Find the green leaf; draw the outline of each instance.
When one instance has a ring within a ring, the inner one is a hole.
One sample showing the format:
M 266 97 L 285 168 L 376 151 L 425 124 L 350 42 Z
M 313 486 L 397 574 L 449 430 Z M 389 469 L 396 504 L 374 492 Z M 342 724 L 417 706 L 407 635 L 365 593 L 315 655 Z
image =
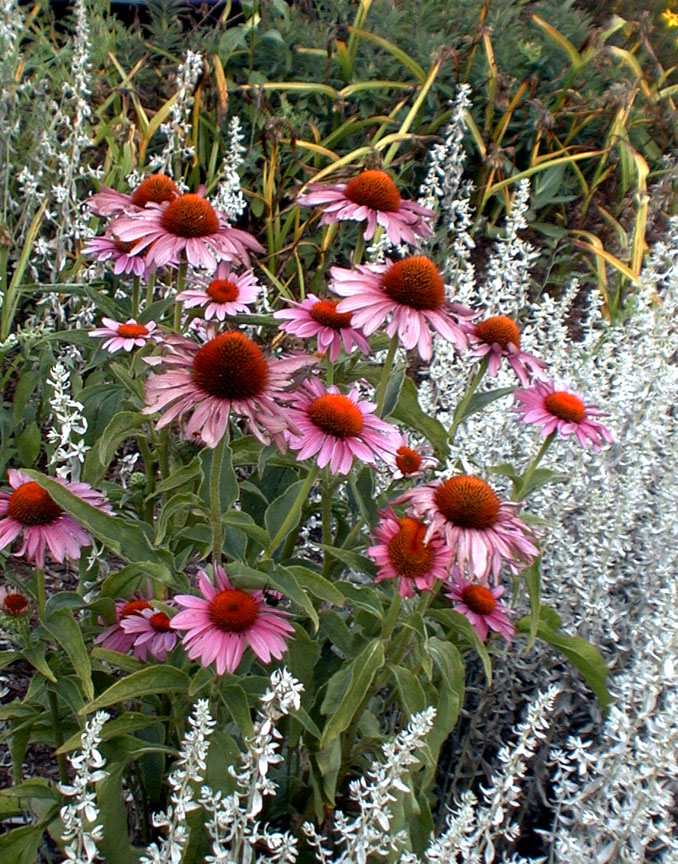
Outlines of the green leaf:
M 317 763 L 322 777 L 323 792 L 330 805 L 334 806 L 335 802 L 335 795 L 339 772 L 341 768 L 342 757 L 341 744 L 340 739 L 337 737 L 332 740 L 316 754 Z
M 294 575 L 290 570 L 279 565 L 275 565 L 269 570 L 270 585 L 280 591 L 302 610 L 306 613 L 313 623 L 314 629 L 317 631 L 319 627 L 319 618 L 312 601 L 306 593 L 299 585 Z
M 15 444 L 20 461 L 22 466 L 27 466 L 34 465 L 38 459 L 41 449 L 42 435 L 36 422 L 29 422 L 15 440 Z
M 506 387 L 488 391 L 476 392 L 465 407 L 459 418 L 455 410 L 454 421 L 459 422 L 475 413 L 484 409 L 485 407 L 498 399 L 513 393 L 518 388 L 514 387 Z
M 104 649 L 99 646 L 92 647 L 91 656 L 94 660 L 99 660 L 109 665 L 123 670 L 129 672 L 135 672 L 143 668 L 143 662 L 134 657 L 117 652 Z
M 162 693 L 187 691 L 190 681 L 188 675 L 179 669 L 166 665 L 156 665 L 144 668 L 116 682 L 103 693 L 87 705 L 80 713 L 87 714 L 123 702 L 139 699 L 143 696 Z
M 362 517 L 369 527 L 373 525 L 379 520 L 378 507 L 375 498 L 373 484 L 374 472 L 372 468 L 366 466 L 356 476 L 353 472 L 349 478 L 349 485 L 354 501 L 351 501 L 351 496 L 349 493 L 349 502 L 353 509 L 356 503 L 359 511 Z
M 606 679 L 609 674 L 609 669 L 599 651 L 587 640 L 581 637 L 572 636 L 552 628 L 547 622 L 549 612 L 553 612 L 548 607 L 542 606 L 537 632 L 538 637 L 557 648 L 581 673 L 597 697 L 603 708 L 607 710 L 612 702 L 612 698 L 605 684 Z M 518 632 L 529 633 L 531 618 L 526 617 L 517 622 L 516 628 Z
M 427 438 L 434 447 L 439 458 L 444 462 L 449 452 L 448 435 L 447 431 L 441 423 L 428 415 L 421 408 L 418 402 L 416 385 L 409 377 L 405 377 L 398 402 L 390 417 L 419 432 Z
M 155 724 L 160 720 L 166 719 L 153 714 L 127 711 L 124 714 L 109 720 L 103 726 L 100 737 L 102 741 L 107 741 Z M 73 735 L 58 749 L 56 753 L 67 753 L 80 748 L 82 732 L 78 732 Z
M 46 490 L 55 502 L 103 542 L 117 555 L 127 561 L 144 562 L 145 566 L 166 582 L 168 578 L 167 570 L 171 567 L 172 559 L 165 550 L 154 549 L 139 523 L 130 522 L 119 517 L 112 516 L 89 504 L 52 479 L 37 471 L 25 469 L 24 473 Z
M 568 480 L 568 476 L 562 473 L 546 468 L 536 468 L 529 480 L 527 486 L 521 485 L 522 477 L 518 478 L 515 484 L 519 493 L 519 500 L 522 500 L 535 490 L 551 483 L 561 483 Z
M 394 366 L 387 383 L 382 413 L 382 416 L 388 417 L 395 408 L 399 400 L 406 371 L 406 364 L 401 363 Z
M 431 617 L 459 633 L 464 639 L 476 652 L 481 660 L 489 687 L 492 682 L 492 667 L 490 658 L 485 645 L 480 638 L 476 630 L 466 617 L 451 609 L 434 609 L 427 612 Z
M 151 498 L 175 489 L 181 487 L 192 486 L 195 484 L 196 489 L 200 488 L 204 478 L 200 456 L 196 456 L 191 462 L 179 469 L 171 473 L 170 476 L 161 481 L 156 487 Z M 182 491 L 188 491 L 184 487 Z M 194 484 L 197 479 L 198 483 Z
M 222 686 L 220 693 L 223 701 L 244 739 L 252 738 L 254 733 L 249 704 L 246 693 L 240 685 L 234 683 Z
M 256 523 L 250 514 L 243 511 L 233 509 L 223 515 L 223 523 L 226 530 L 230 527 L 241 531 L 256 542 L 262 548 L 266 548 L 270 540 L 266 531 Z
M 45 622 L 44 627 L 65 650 L 82 685 L 84 695 L 89 701 L 94 697 L 94 691 L 91 676 L 91 668 L 90 661 L 84 641 L 80 625 L 76 621 L 71 611 L 66 609 L 61 609 L 51 614 Z
M 102 467 L 108 467 L 118 447 L 128 438 L 135 436 L 139 428 L 149 422 L 148 418 L 138 412 L 126 411 L 121 411 L 111 419 L 98 442 L 98 458 Z
M 353 657 L 356 651 L 355 646 L 354 633 L 350 630 L 342 616 L 331 610 L 321 610 L 320 615 L 321 625 L 322 629 L 327 635 L 331 644 L 346 657 Z
M 17 423 L 23 418 L 25 409 L 29 400 L 42 377 L 38 370 L 29 370 L 24 372 L 19 376 L 12 400 L 14 418 Z
M 37 857 L 37 852 L 43 837 L 45 823 L 35 826 L 27 826 L 16 829 L 0 836 L 0 858 L 8 864 L 35 864 Z
M 125 828 L 128 819 L 122 785 L 123 776 L 127 764 L 118 762 L 108 768 L 107 776 L 96 784 L 96 794 L 100 812 L 97 822 L 103 827 L 102 838 L 97 842 L 102 859 L 107 864 L 135 864 L 138 860 L 129 843 Z
M 370 559 L 361 555 L 357 552 L 339 547 L 323 545 L 321 547 L 324 553 L 337 559 L 345 564 L 351 569 L 364 574 L 374 579 L 377 575 L 375 563 Z
M 231 441 L 232 459 L 234 467 L 257 465 L 262 449 L 263 451 L 264 445 L 252 436 L 245 436 Z
M 21 657 L 21 652 L 13 650 L 6 650 L 4 651 L 0 651 L 0 670 L 3 669 Z
M 426 698 L 423 689 L 416 676 L 407 668 L 400 666 L 393 666 L 392 670 L 396 683 L 400 699 L 400 703 L 408 718 L 415 714 L 424 710 L 427 706 Z
M 350 665 L 351 674 L 347 689 L 338 706 L 324 728 L 320 743 L 320 749 L 324 748 L 350 726 L 357 712 L 368 693 L 373 680 L 377 672 L 381 669 L 385 661 L 383 640 L 377 639 L 370 643 L 366 647 Z
M 225 440 L 223 448 L 222 462 L 219 479 L 219 489 L 221 512 L 226 513 L 234 502 L 238 499 L 240 491 L 232 462 L 232 454 L 229 443 Z M 215 450 L 205 448 L 200 455 L 204 477 L 211 477 L 212 461 L 215 455 Z M 207 506 L 211 507 L 209 484 L 202 484 L 202 496 Z
M 358 586 L 352 583 L 342 581 L 337 583 L 337 587 L 352 604 L 366 610 L 374 616 L 381 620 L 383 616 L 384 611 L 379 592 L 368 586 Z
M 270 503 L 265 512 L 264 521 L 266 529 L 271 539 L 276 537 L 278 531 L 283 524 L 286 518 L 292 509 L 301 490 L 305 484 L 306 480 L 301 480 L 293 483 L 283 493 Z M 291 530 L 296 526 L 290 526 Z
M 56 677 L 46 662 L 45 653 L 45 648 L 44 644 L 38 644 L 36 645 L 31 645 L 24 649 L 22 653 L 25 659 L 46 678 L 56 684 Z
M 336 588 L 334 584 L 320 574 L 315 571 L 305 567 L 297 565 L 289 565 L 285 568 L 293 574 L 299 586 L 320 600 L 327 602 L 340 607 L 343 607 L 345 603 L 344 595 Z

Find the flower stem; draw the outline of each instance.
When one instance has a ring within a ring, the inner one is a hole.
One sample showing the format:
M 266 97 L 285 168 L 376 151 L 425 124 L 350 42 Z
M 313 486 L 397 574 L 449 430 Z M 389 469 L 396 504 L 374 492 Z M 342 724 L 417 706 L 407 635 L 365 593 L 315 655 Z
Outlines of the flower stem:
M 210 505 L 212 536 L 212 548 L 213 562 L 215 566 L 220 565 L 222 545 L 222 514 L 220 488 L 221 472 L 225 447 L 228 447 L 228 429 L 212 453 L 212 460 L 210 476 Z
M 136 321 L 138 317 L 139 311 L 140 289 L 140 277 L 135 275 L 133 278 L 133 283 L 131 307 L 132 318 Z
M 311 488 L 318 474 L 318 468 L 315 464 L 309 472 L 305 482 L 298 494 L 288 514 L 279 528 L 271 542 L 266 552 L 267 557 L 270 557 L 277 548 L 290 529 L 295 525 L 301 511 L 306 501 Z
M 55 749 L 57 750 L 64 744 L 64 735 L 59 716 L 57 698 L 53 690 L 48 688 L 47 692 L 50 708 L 51 719 L 55 742 Z M 57 760 L 60 782 L 67 785 L 69 781 L 66 757 L 64 753 L 57 753 Z
M 466 410 L 486 371 L 489 360 L 489 354 L 482 359 L 482 360 L 465 396 L 455 409 L 453 421 L 450 428 L 449 435 L 449 442 L 452 443 L 458 427 L 464 419 Z
M 151 273 L 148 277 L 146 295 L 145 308 L 148 309 L 153 302 L 154 290 L 156 278 L 156 273 Z
M 358 241 L 357 241 L 353 259 L 353 266 L 357 265 L 361 263 L 364 255 L 365 247 L 365 243 L 363 234 L 362 230 L 359 230 Z
M 526 471 L 522 476 L 520 486 L 515 489 L 512 498 L 515 501 L 520 501 L 527 497 L 529 483 L 537 467 L 556 436 L 555 430 L 547 436 L 532 462 Z
M 186 260 L 182 260 L 179 266 L 176 284 L 176 294 L 177 296 L 183 291 L 188 265 Z M 182 303 L 175 298 L 174 317 L 174 330 L 179 333 L 181 332 L 181 325 Z
M 379 383 L 376 397 L 377 403 L 377 409 L 376 413 L 380 418 L 382 413 L 388 382 L 391 376 L 393 362 L 398 345 L 398 339 L 397 334 L 394 334 L 389 345 L 387 355 L 385 359 L 381 378 Z
M 45 583 L 44 570 L 37 568 L 35 572 L 36 574 L 36 600 L 38 608 L 38 612 L 40 623 L 44 623 L 45 617 L 46 602 L 45 595 Z
M 329 547 L 333 546 L 332 527 L 332 500 L 333 486 L 330 481 L 328 468 L 323 471 L 321 508 L 322 512 L 322 542 L 324 546 Z M 325 551 L 323 560 L 322 575 L 327 578 L 331 567 L 332 559 Z

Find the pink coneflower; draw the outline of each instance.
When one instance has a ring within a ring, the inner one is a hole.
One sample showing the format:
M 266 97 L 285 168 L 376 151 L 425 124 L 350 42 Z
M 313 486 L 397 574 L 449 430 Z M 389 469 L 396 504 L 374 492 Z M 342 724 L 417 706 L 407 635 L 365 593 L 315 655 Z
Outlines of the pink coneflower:
M 401 434 L 399 445 L 393 454 L 389 454 L 386 460 L 393 473 L 393 479 L 397 480 L 407 478 L 414 478 L 422 476 L 425 472 L 438 466 L 438 460 L 433 456 L 430 445 L 426 445 L 413 449 L 406 434 Z
M 272 658 L 280 659 L 287 649 L 286 640 L 294 631 L 286 619 L 289 613 L 266 606 L 262 591 L 257 590 L 249 592 L 233 588 L 223 568 L 216 566 L 216 587 L 212 585 L 205 571 L 199 571 L 199 588 L 203 598 L 192 595 L 177 595 L 174 599 L 183 610 L 171 620 L 171 629 L 187 631 L 181 639 L 190 660 L 198 659 L 204 668 L 215 662 L 217 674 L 233 673 L 240 663 L 247 644 L 262 663 L 269 663 Z
M 487 638 L 490 629 L 499 633 L 510 643 L 515 633 L 515 629 L 508 616 L 514 613 L 505 605 L 497 601 L 505 592 L 504 586 L 491 587 L 466 581 L 455 568 L 452 581 L 446 584 L 446 596 L 455 602 L 454 609 L 466 617 L 476 630 L 480 639 L 484 642 Z
M 146 660 L 149 653 L 156 661 L 164 662 L 168 653 L 173 650 L 178 639 L 177 634 L 171 628 L 171 620 L 166 613 L 149 605 L 136 613 L 122 618 L 120 625 L 125 634 L 133 638 L 132 648 L 134 656 L 141 660 Z
M 95 256 L 96 260 L 103 262 L 109 260 L 114 261 L 113 275 L 125 274 L 146 277 L 150 271 L 143 256 L 134 253 L 135 242 L 123 242 L 113 235 L 107 234 L 106 236 L 91 238 L 81 252 L 86 255 L 90 254 Z
M 77 560 L 80 556 L 80 547 L 92 545 L 90 535 L 77 521 L 63 510 L 39 484 L 15 469 L 8 469 L 8 482 L 13 492 L 0 492 L 0 549 L 7 547 L 22 533 L 22 546 L 14 555 L 24 556 L 39 568 L 44 568 L 44 556 L 47 549 L 56 561 L 63 563 L 66 558 Z M 61 478 L 51 478 L 90 505 L 110 514 L 112 510 L 104 496 L 85 483 L 67 481 Z
M 149 589 L 147 595 L 137 592 L 130 600 L 120 599 L 115 601 L 115 610 L 116 618 L 115 622 L 104 630 L 94 641 L 104 649 L 126 654 L 131 650 L 136 638 L 136 634 L 126 632 L 122 625 L 128 618 L 139 615 L 145 610 L 151 609 L 152 594 Z
M 149 322 L 145 325 L 138 323 L 132 318 L 123 323 L 117 322 L 113 319 L 104 317 L 101 322 L 106 326 L 89 331 L 89 336 L 93 338 L 98 337 L 107 339 L 101 347 L 111 353 L 123 350 L 129 352 L 135 347 L 143 347 L 149 339 L 154 339 L 153 332 L 156 327 L 156 322 Z
M 427 518 L 429 522 L 428 537 L 440 534 L 453 552 L 454 561 L 464 573 L 468 570 L 472 578 L 487 581 L 492 576 L 498 580 L 503 560 L 507 563 L 512 572 L 518 572 L 529 564 L 538 553 L 533 531 L 515 515 L 519 504 L 501 501 L 488 484 L 477 477 L 461 475 L 427 484 L 405 492 L 396 503 L 411 503 L 415 516 Z
M 351 312 L 353 326 L 361 327 L 366 336 L 371 335 L 391 316 L 385 331 L 392 337 L 397 333 L 400 343 L 408 350 L 417 348 L 422 359 L 430 360 L 432 353 L 431 327 L 460 351 L 468 347 L 465 331 L 474 313 L 460 304 L 446 301 L 444 283 L 434 263 L 424 256 L 413 256 L 394 262 L 388 261 L 383 264 L 358 265 L 352 270 L 336 267 L 331 268 L 331 290 L 346 298 L 337 305 L 337 312 Z
M 240 262 L 249 267 L 249 251 L 264 252 L 265 250 L 253 236 L 247 232 L 230 227 L 224 214 L 214 210 L 210 203 L 201 195 L 189 193 L 162 204 L 149 203 L 144 209 L 132 214 L 121 216 L 112 223 L 110 229 L 121 241 L 135 241 L 135 252 L 146 250 L 144 258 L 148 267 L 176 266 L 184 254 L 190 265 L 214 272 L 219 260 Z
M 366 241 L 374 236 L 378 224 L 384 228 L 391 243 L 395 246 L 405 243 L 416 244 L 416 237 L 430 237 L 433 233 L 429 222 L 437 217 L 435 212 L 412 201 L 402 199 L 394 182 L 384 171 L 366 169 L 349 182 L 330 186 L 322 184 L 309 184 L 307 193 L 296 199 L 301 206 L 325 205 L 320 224 L 330 224 L 342 221 L 367 222 L 363 236 Z
M 368 547 L 367 553 L 375 562 L 378 568 L 378 574 L 375 583 L 391 579 L 399 579 L 399 592 L 402 597 L 410 598 L 414 596 L 415 586 L 419 591 L 432 590 L 436 580 L 447 580 L 452 558 L 452 554 L 440 537 L 433 537 L 425 543 L 426 525 L 419 520 L 409 516 L 398 518 L 390 507 L 385 511 L 380 513 L 381 519 L 374 531 L 375 545 Z
M 208 279 L 197 275 L 193 277 L 196 286 L 181 292 L 176 298 L 185 308 L 204 307 L 204 320 L 216 318 L 221 322 L 228 316 L 250 312 L 248 306 L 256 301 L 261 291 L 261 287 L 252 271 L 247 271 L 239 275 L 230 272 L 230 265 L 226 262 L 221 262 L 212 278 Z
M 305 383 L 294 395 L 292 405 L 289 411 L 290 419 L 298 431 L 288 431 L 287 436 L 291 450 L 299 451 L 296 460 L 301 461 L 317 454 L 317 464 L 321 469 L 328 464 L 332 473 L 349 474 L 355 457 L 367 465 L 374 465 L 378 458 L 384 460 L 387 453 L 394 451 L 400 438 L 397 428 L 373 415 L 377 404 L 360 400 L 357 389 L 353 388 L 347 395 L 343 395 L 336 386 L 325 387 L 319 380 L 315 379 Z
M 165 175 L 158 174 L 147 177 L 132 193 L 126 194 L 108 187 L 101 187 L 100 192 L 94 195 L 88 200 L 87 205 L 93 214 L 104 217 L 117 216 L 124 213 L 135 212 L 143 208 L 149 203 L 160 204 L 167 201 L 171 201 L 182 194 L 173 180 Z
M 536 357 L 520 350 L 520 331 L 517 325 L 512 319 L 505 316 L 493 316 L 471 327 L 467 334 L 472 345 L 470 355 L 480 358 L 488 357 L 487 373 L 491 377 L 495 377 L 500 367 L 502 358 L 506 358 L 523 386 L 527 386 L 533 378 L 544 378 L 545 364 Z
M 0 587 L 0 611 L 12 617 L 20 617 L 28 611 L 29 605 L 29 600 L 22 594 L 11 589 Z
M 241 332 L 229 332 L 214 336 L 202 345 L 180 336 L 170 335 L 163 340 L 164 358 L 146 358 L 153 366 L 163 362 L 170 369 L 162 374 L 148 376 L 146 387 L 144 413 L 151 414 L 167 409 L 156 425 L 158 429 L 187 414 L 192 414 L 183 431 L 188 438 L 199 437 L 207 447 L 214 448 L 225 435 L 231 413 L 247 418 L 250 432 L 266 445 L 273 439 L 281 450 L 287 446 L 282 432 L 288 427 L 287 403 L 291 395 L 284 391 L 293 385 L 292 374 L 313 364 L 313 358 L 301 355 L 270 361 L 253 341 Z
M 566 438 L 574 434 L 581 445 L 586 448 L 590 442 L 596 452 L 600 450 L 603 442 L 612 443 L 613 439 L 606 427 L 595 419 L 606 414 L 593 405 L 585 404 L 580 397 L 565 390 L 556 390 L 553 381 L 538 383 L 529 389 L 517 390 L 514 394 L 516 400 L 522 403 L 514 408 L 523 422 L 533 424 L 541 428 L 541 436 L 546 437 L 555 431 L 560 438 Z
M 324 354 L 329 352 L 329 360 L 333 363 L 337 360 L 342 346 L 347 354 L 351 352 L 354 344 L 364 355 L 370 354 L 369 342 L 362 333 L 353 326 L 351 313 L 337 313 L 337 305 L 339 301 L 320 298 L 310 293 L 302 303 L 289 301 L 294 308 L 280 310 L 273 313 L 273 317 L 286 321 L 279 326 L 284 331 L 305 339 L 316 337 L 319 352 Z

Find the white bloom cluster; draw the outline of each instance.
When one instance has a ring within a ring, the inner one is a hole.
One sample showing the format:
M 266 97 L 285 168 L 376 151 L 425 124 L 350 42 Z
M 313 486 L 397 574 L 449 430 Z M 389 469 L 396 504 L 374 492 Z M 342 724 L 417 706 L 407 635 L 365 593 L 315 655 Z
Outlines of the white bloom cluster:
M 53 422 L 47 433 L 47 440 L 56 446 L 48 464 L 56 466 L 57 477 L 79 481 L 81 465 L 84 461 L 86 451 L 90 449 L 84 442 L 83 437 L 87 431 L 88 423 L 82 412 L 84 408 L 83 404 L 71 397 L 70 386 L 70 371 L 65 364 L 58 362 L 50 369 L 48 382 L 53 391 L 50 403 L 54 416 Z
M 411 789 L 402 779 L 413 766 L 419 762 L 418 750 L 426 745 L 426 740 L 433 726 L 436 712 L 431 706 L 424 711 L 412 717 L 407 727 L 392 740 L 382 746 L 383 762 L 374 761 L 366 775 L 349 784 L 349 793 L 359 810 L 359 814 L 353 819 L 349 819 L 341 809 L 334 812 L 334 827 L 337 847 L 343 847 L 338 855 L 333 858 L 330 851 L 323 846 L 323 839 L 312 824 L 307 822 L 302 826 L 309 842 L 313 846 L 319 864 L 364 864 L 371 854 L 383 856 L 398 852 L 406 840 L 406 831 L 391 832 L 392 813 L 390 805 L 397 800 L 396 792 L 411 794 Z
M 250 864 L 254 859 L 254 848 L 257 843 L 269 850 L 268 854 L 257 858 L 258 864 L 295 864 L 298 852 L 296 839 L 288 832 L 272 831 L 268 825 L 262 825 L 257 819 L 263 807 L 263 796 L 274 795 L 277 787 L 268 775 L 269 767 L 282 761 L 282 756 L 277 752 L 281 736 L 274 724 L 283 716 L 300 708 L 303 686 L 284 668 L 273 671 L 270 680 L 270 687 L 261 698 L 261 710 L 254 725 L 254 734 L 246 743 L 246 752 L 241 756 L 242 766 L 240 772 L 230 765 L 229 770 L 239 788 L 230 795 L 223 795 L 220 790 L 215 792 L 205 785 L 201 790 L 200 803 L 210 817 L 205 824 L 212 840 L 212 854 L 206 857 L 205 864 Z
M 160 124 L 159 132 L 166 137 L 167 142 L 161 153 L 149 160 L 149 167 L 152 172 L 160 172 L 174 178 L 174 169 L 173 160 L 176 154 L 182 160 L 192 159 L 195 150 L 190 142 L 190 132 L 189 117 L 194 98 L 193 93 L 204 68 L 204 60 L 200 54 L 187 50 L 183 62 L 177 69 L 177 91 L 175 100 L 170 109 L 168 123 Z
M 0 50 L 3 56 L 11 55 L 13 53 L 20 34 L 23 28 L 23 17 L 20 10 L 17 6 L 16 0 L 4 0 L 0 6 Z
M 63 839 L 69 843 L 64 850 L 66 857 L 63 861 L 73 864 L 92 864 L 99 856 L 97 843 L 102 837 L 102 827 L 96 824 L 99 812 L 96 802 L 96 796 L 93 786 L 108 775 L 104 769 L 105 761 L 97 748 L 101 740 L 101 731 L 109 716 L 106 712 L 98 712 L 87 724 L 81 738 L 81 752 L 68 759 L 75 773 L 72 784 L 58 784 L 58 790 L 72 801 L 60 809 L 60 816 L 63 826 Z
M 244 135 L 241 130 L 241 124 L 238 116 L 234 116 L 230 121 L 228 133 L 229 141 L 228 151 L 223 161 L 220 172 L 222 179 L 216 188 L 212 204 L 219 210 L 226 214 L 230 221 L 236 221 L 245 211 L 247 205 L 242 191 L 239 172 L 246 149 L 243 145 Z
M 180 864 L 189 838 L 189 829 L 186 823 L 186 814 L 200 807 L 194 799 L 193 784 L 201 783 L 206 767 L 206 760 L 209 748 L 209 738 L 215 725 L 210 713 L 208 700 L 197 700 L 188 722 L 191 728 L 184 735 L 179 753 L 179 757 L 168 777 L 168 782 L 172 790 L 169 804 L 166 811 L 152 814 L 153 827 L 167 829 L 167 836 L 161 841 L 160 846 L 154 842 L 147 847 L 146 854 L 141 857 L 140 864 Z

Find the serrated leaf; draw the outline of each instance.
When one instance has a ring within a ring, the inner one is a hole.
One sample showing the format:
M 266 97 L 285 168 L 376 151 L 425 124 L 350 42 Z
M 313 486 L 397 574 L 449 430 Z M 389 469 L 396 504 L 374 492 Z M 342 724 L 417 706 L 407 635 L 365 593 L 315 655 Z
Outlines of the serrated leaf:
M 144 696 L 172 692 L 184 692 L 188 690 L 190 680 L 187 674 L 176 668 L 166 665 L 156 665 L 144 668 L 116 682 L 99 696 L 82 709 L 81 714 L 88 714 L 109 706 L 136 699 L 140 699 Z
M 148 418 L 138 412 L 126 411 L 120 411 L 111 419 L 98 442 L 98 455 L 100 464 L 104 467 L 108 467 L 119 446 L 128 438 L 133 437 L 141 426 L 148 424 Z
M 383 640 L 377 639 L 368 644 L 352 663 L 350 667 L 350 679 L 346 690 L 338 706 L 328 721 L 323 731 L 320 743 L 320 749 L 324 748 L 350 726 L 360 706 L 368 693 L 373 680 L 377 672 L 381 669 L 385 661 Z
M 169 570 L 171 566 L 171 556 L 163 550 L 154 549 L 141 527 L 141 523 L 134 523 L 121 518 L 112 516 L 89 504 L 52 479 L 37 471 L 25 469 L 24 473 L 46 490 L 56 503 L 111 549 L 116 554 L 124 560 L 134 562 L 144 562 L 147 567 L 158 573 Z
M 587 640 L 581 637 L 570 635 L 551 628 L 547 622 L 547 607 L 541 607 L 540 620 L 537 629 L 538 637 L 552 645 L 568 658 L 581 673 L 597 697 L 603 708 L 607 710 L 612 702 L 612 698 L 605 684 L 609 671 L 608 667 L 599 651 Z M 524 618 L 516 624 L 517 631 L 524 633 L 529 632 L 530 624 L 530 618 Z
M 66 652 L 81 683 L 85 697 L 90 700 L 94 697 L 94 691 L 91 676 L 91 668 L 89 656 L 85 645 L 80 626 L 76 621 L 71 611 L 66 609 L 61 609 L 51 614 L 44 623 L 44 627 L 56 640 Z

